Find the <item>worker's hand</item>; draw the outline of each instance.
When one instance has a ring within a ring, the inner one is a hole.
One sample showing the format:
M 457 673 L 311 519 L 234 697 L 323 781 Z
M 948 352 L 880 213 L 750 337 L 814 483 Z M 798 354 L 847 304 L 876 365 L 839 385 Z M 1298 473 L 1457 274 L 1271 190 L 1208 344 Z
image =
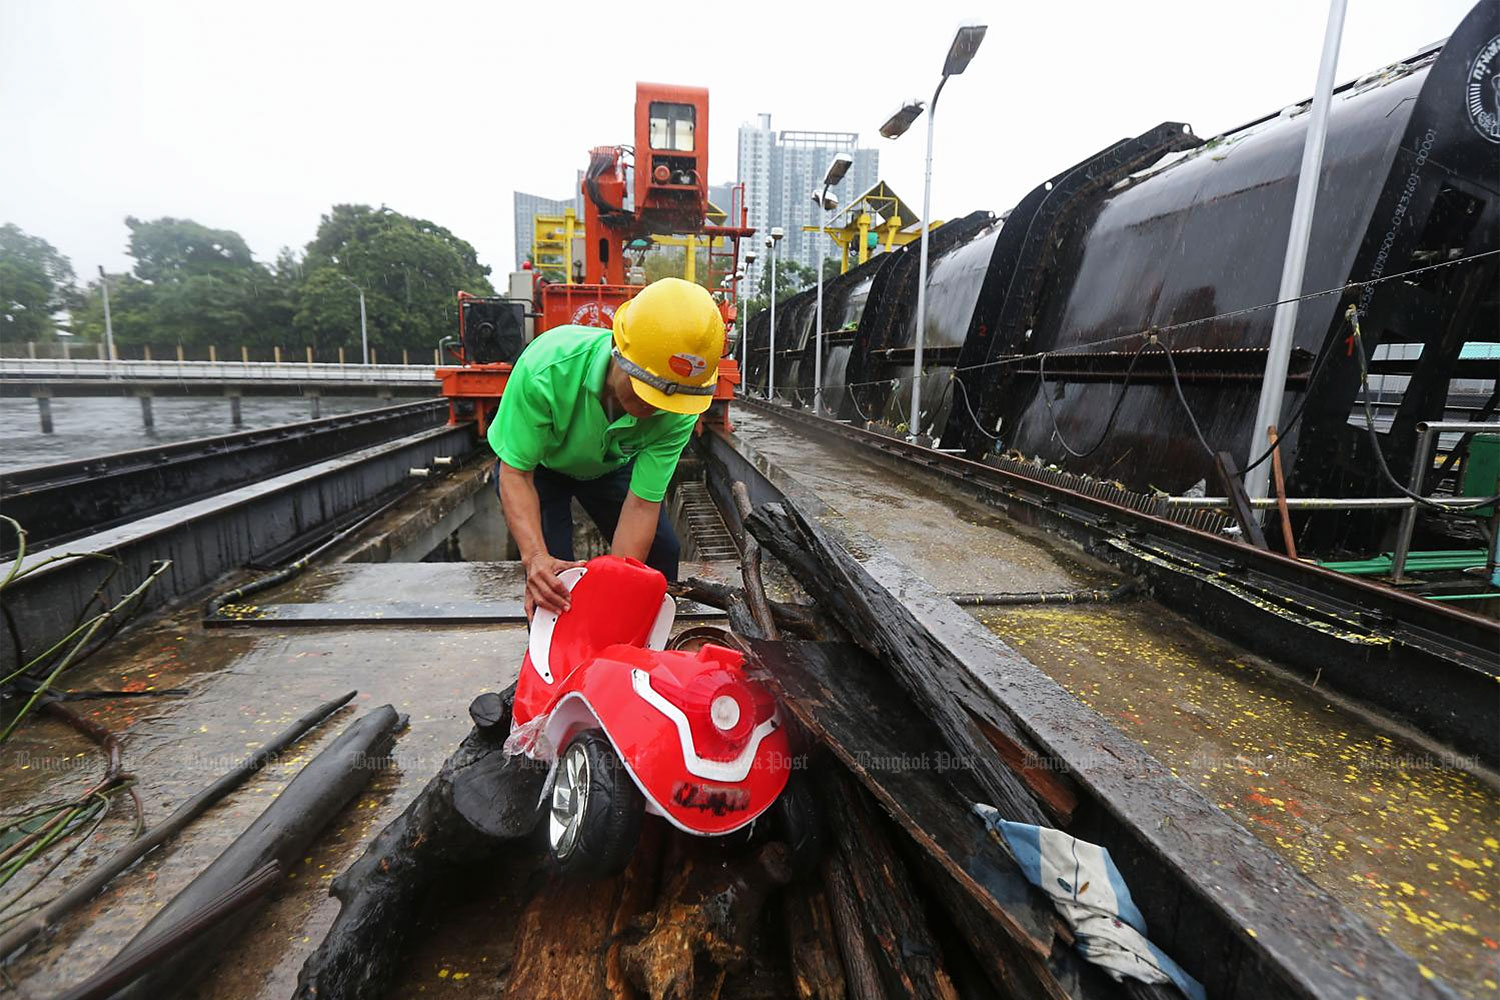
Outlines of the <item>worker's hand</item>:
M 538 607 L 559 614 L 570 607 L 569 590 L 559 577 L 560 573 L 571 568 L 585 566 L 585 561 L 568 561 L 555 558 L 546 553 L 541 553 L 522 561 L 526 571 L 525 610 L 529 621 Z

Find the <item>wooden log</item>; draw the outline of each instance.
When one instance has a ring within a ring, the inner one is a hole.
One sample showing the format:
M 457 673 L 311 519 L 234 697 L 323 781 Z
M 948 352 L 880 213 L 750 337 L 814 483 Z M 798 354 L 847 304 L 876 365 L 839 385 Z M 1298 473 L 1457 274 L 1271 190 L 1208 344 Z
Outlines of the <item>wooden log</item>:
M 123 962 L 161 936 L 172 933 L 176 926 L 274 860 L 283 872 L 291 869 L 322 829 L 362 790 L 388 752 L 405 718 L 388 705 L 373 710 L 349 726 L 333 743 L 310 761 L 275 799 L 228 848 L 154 916 L 116 956 L 115 962 Z M 154 1000 L 183 994 L 209 969 L 259 909 L 251 906 L 242 908 L 181 951 L 156 965 L 115 997 Z
M 759 635 L 771 639 L 778 639 L 780 635 L 765 592 L 761 569 L 762 555 L 761 546 L 754 536 L 745 531 L 741 538 L 742 560 L 742 574 L 745 586 L 745 601 L 759 630 Z M 745 484 L 736 480 L 731 487 L 731 492 L 742 523 L 753 511 Z
M 1052 819 L 1052 826 L 1065 827 L 1071 820 L 1077 805 L 1077 793 L 1069 779 L 1060 770 L 1047 766 L 1049 762 L 1028 746 L 1017 742 L 1013 735 L 990 721 L 970 713 L 973 720 L 1005 765 L 1015 772 L 1046 809 Z
M 1246 543 L 1263 550 L 1268 548 L 1260 522 L 1250 503 L 1243 484 L 1236 470 L 1231 454 L 1225 450 L 1215 454 L 1215 473 L 1230 503 L 1230 509 L 1241 530 L 1243 539 Z
M 814 883 L 793 884 L 783 890 L 781 910 L 792 974 L 792 985 L 799 1000 L 844 1000 L 847 991 L 827 896 L 823 887 Z
M 210 807 L 236 788 L 281 752 L 354 698 L 357 692 L 352 692 L 319 706 L 299 719 L 289 728 L 181 805 L 165 820 L 138 836 L 107 859 L 86 877 L 51 901 L 25 916 L 0 938 L 0 961 L 4 961 L 16 950 L 103 889 L 111 880 L 150 851 L 174 836 Z
M 751 641 L 756 659 L 772 677 L 790 714 L 860 782 L 910 839 L 913 853 L 931 862 L 919 873 L 984 963 L 984 969 L 1004 995 L 1019 998 L 1081 998 L 1101 995 L 1083 991 L 1090 980 L 1077 970 L 1085 963 L 1070 951 L 1051 902 L 1026 880 L 1009 855 L 968 808 L 980 790 L 962 761 L 943 763 L 944 743 L 932 722 L 910 710 L 909 699 L 892 677 L 865 652 L 850 644 Z M 834 878 L 829 879 L 830 900 L 838 917 Z
M 778 626 L 791 634 L 803 638 L 820 639 L 833 638 L 834 630 L 817 616 L 815 609 L 805 605 L 771 600 L 767 603 Z M 732 600 L 744 600 L 744 589 L 699 577 L 690 577 L 669 585 L 669 592 L 675 597 L 727 611 Z
M 872 942 L 877 969 L 889 995 L 934 1000 L 958 1000 L 939 948 L 927 926 L 923 903 L 901 857 L 896 852 L 865 792 L 845 773 L 825 768 L 817 777 L 824 804 L 838 820 L 831 824 Z
M 769 504 L 753 512 L 746 522 L 747 529 L 792 569 L 805 588 L 848 629 L 858 643 L 874 653 L 891 671 L 918 709 L 935 722 L 953 752 L 967 759 L 987 801 L 1009 820 L 1049 826 L 1049 818 L 1025 784 L 993 755 L 990 742 L 961 704 L 949 664 L 910 611 L 870 577 L 862 565 L 790 504 Z
M 545 767 L 523 756 L 506 756 L 501 746 L 510 726 L 510 690 L 503 695 L 487 694 L 476 698 L 469 712 L 477 725 L 405 810 L 376 836 L 360 858 L 333 880 L 329 891 L 343 905 L 323 940 L 299 971 L 296 999 L 379 996 L 396 972 L 423 901 L 435 882 L 464 865 L 498 863 L 506 858 L 499 852 L 507 838 L 525 837 L 534 828 Z
M 790 855 L 785 844 L 770 842 L 749 855 L 725 853 L 721 844 L 694 838 L 676 837 L 677 853 L 664 864 L 668 874 L 653 914 L 639 922 L 640 938 L 622 948 L 619 956 L 628 978 L 652 1000 L 693 1000 L 704 992 L 714 996 L 724 977 L 743 969 L 749 961 L 751 934 L 772 889 L 791 881 Z M 699 985 L 699 969 L 712 970 L 712 984 Z
M 639 995 L 626 973 L 621 951 L 631 930 L 641 918 L 654 907 L 660 886 L 664 854 L 670 828 L 663 822 L 646 822 L 643 827 L 638 847 L 623 875 L 619 900 L 615 908 L 606 960 L 606 985 L 611 996 L 625 1000 L 632 1000 Z
M 595 881 L 555 875 L 532 897 L 517 921 L 514 959 L 505 996 L 517 1000 L 613 1000 L 605 967 L 624 875 Z
M 824 887 L 829 903 L 831 917 L 844 967 L 849 1000 L 887 1000 L 859 908 L 853 884 L 841 855 L 834 850 L 826 856 L 821 866 Z

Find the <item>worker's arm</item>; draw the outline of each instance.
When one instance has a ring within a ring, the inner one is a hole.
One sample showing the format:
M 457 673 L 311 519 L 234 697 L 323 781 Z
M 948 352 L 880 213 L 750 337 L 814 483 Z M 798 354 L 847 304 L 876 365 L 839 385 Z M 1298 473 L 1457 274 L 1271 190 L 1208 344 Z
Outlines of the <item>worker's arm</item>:
M 612 541 L 611 551 L 614 556 L 630 557 L 644 563 L 653 543 L 658 523 L 661 502 L 642 499 L 633 492 L 627 492 Z
M 673 415 L 671 422 L 633 461 L 630 486 L 623 504 L 610 549 L 614 555 L 632 557 L 644 562 L 654 540 L 662 503 L 681 454 L 688 441 L 697 422 L 697 417 Z
M 580 562 L 556 559 L 548 552 L 541 528 L 540 504 L 531 471 L 521 471 L 501 461 L 499 483 L 501 501 L 507 526 L 518 546 L 526 573 L 525 608 L 528 620 L 537 607 L 557 613 L 567 610 L 570 602 L 568 589 L 558 576 L 563 570 L 584 564 Z

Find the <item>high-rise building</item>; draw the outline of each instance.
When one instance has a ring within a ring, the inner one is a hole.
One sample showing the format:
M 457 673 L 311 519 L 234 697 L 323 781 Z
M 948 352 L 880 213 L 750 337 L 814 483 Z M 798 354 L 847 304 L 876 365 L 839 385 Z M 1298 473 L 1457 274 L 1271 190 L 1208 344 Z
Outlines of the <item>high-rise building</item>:
M 577 197 L 569 199 L 552 199 L 537 195 L 516 191 L 513 196 L 514 208 L 515 269 L 519 269 L 531 251 L 535 216 L 562 215 L 566 209 L 572 208 L 581 216 L 581 206 Z
M 769 114 L 760 114 L 757 123 L 741 125 L 738 138 L 738 180 L 745 184 L 750 225 L 758 230 L 760 239 L 773 227 L 781 226 L 786 234 L 778 249 L 778 259 L 795 261 L 815 268 L 817 255 L 816 234 L 802 231 L 804 226 L 816 226 L 821 219 L 811 196 L 820 186 L 830 162 L 837 153 L 849 153 L 855 161 L 843 180 L 833 190 L 842 206 L 871 187 L 878 181 L 878 150 L 858 147 L 858 133 L 810 131 L 774 131 Z M 758 281 L 766 255 L 758 248 L 759 259 L 751 269 L 751 281 Z M 825 257 L 834 251 L 825 243 Z

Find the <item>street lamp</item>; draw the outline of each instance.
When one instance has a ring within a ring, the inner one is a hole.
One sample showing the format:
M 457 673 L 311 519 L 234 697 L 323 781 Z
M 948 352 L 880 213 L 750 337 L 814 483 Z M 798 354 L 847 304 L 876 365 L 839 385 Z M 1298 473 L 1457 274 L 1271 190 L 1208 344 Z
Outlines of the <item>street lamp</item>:
M 108 378 L 115 379 L 115 354 L 113 342 L 112 327 L 107 276 L 103 266 L 99 264 L 98 271 L 100 276 L 105 328 L 107 367 Z
M 742 379 L 747 377 L 747 362 L 748 316 L 742 308 L 738 317 L 739 331 L 739 361 Z M 751 267 L 757 259 L 757 252 L 752 248 L 747 248 L 744 255 L 744 262 L 740 274 L 741 278 L 745 277 Z M 748 383 L 743 383 L 746 391 L 748 392 Z
M 827 212 L 837 205 L 837 199 L 829 191 L 841 181 L 854 162 L 850 154 L 841 152 L 834 157 L 825 174 L 821 191 L 813 191 L 813 199 L 820 209 L 819 235 L 817 239 L 818 251 L 816 309 L 815 362 L 813 397 L 813 415 L 819 415 L 822 384 L 823 333 L 824 327 L 823 317 L 824 249 L 823 238 L 826 234 Z
M 777 299 L 776 246 L 785 235 L 783 227 L 772 227 L 769 235 L 764 241 L 769 254 L 770 270 L 770 301 L 767 382 L 767 401 L 774 401 L 774 376 L 776 320 L 775 312 Z
M 362 345 L 362 357 L 361 364 L 369 364 L 369 353 L 367 333 L 365 297 L 364 289 L 341 272 L 335 271 L 336 276 L 355 288 L 359 294 L 360 320 L 360 325 Z
M 949 77 L 961 74 L 968 66 L 988 30 L 985 25 L 967 25 L 959 28 L 952 42 L 943 67 L 942 76 L 929 105 L 925 163 L 922 221 L 920 240 L 911 406 L 908 424 L 908 440 L 915 443 L 920 415 L 920 396 L 925 330 L 925 288 L 928 271 L 933 134 L 936 106 L 942 89 Z M 880 134 L 885 138 L 896 139 L 906 131 L 924 109 L 921 101 L 909 101 L 880 127 Z

